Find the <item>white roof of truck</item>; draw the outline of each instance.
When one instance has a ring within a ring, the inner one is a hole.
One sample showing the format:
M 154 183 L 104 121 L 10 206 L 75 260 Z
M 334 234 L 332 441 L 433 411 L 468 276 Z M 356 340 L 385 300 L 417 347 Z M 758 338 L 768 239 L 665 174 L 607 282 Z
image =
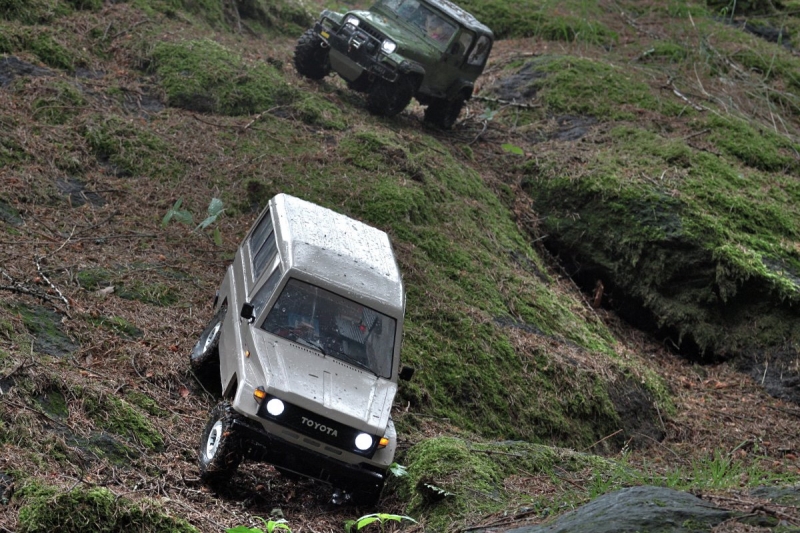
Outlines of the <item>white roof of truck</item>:
M 380 303 L 383 311 L 395 316 L 402 315 L 404 304 L 404 291 L 401 276 L 388 235 L 383 231 L 334 211 L 286 194 L 278 194 L 271 200 L 277 240 L 285 266 L 307 273 L 315 280 L 323 280 L 338 287 L 337 292 L 354 299 L 367 299 Z M 321 286 L 325 283 L 315 283 Z

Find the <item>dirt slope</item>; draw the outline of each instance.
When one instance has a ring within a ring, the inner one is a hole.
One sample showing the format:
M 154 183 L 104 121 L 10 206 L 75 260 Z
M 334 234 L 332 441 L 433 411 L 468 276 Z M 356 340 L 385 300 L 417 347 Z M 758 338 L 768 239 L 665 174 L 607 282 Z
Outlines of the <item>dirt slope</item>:
M 402 479 L 391 483 L 379 510 L 415 516 L 424 527 L 437 530 L 538 521 L 617 487 L 650 481 L 712 494 L 727 506 L 800 523 L 799 512 L 748 496 L 751 485 L 797 483 L 800 408 L 769 396 L 760 384 L 727 364 L 693 365 L 589 300 L 541 244 L 541 222 L 520 180 L 539 150 L 581 167 L 582 147 L 613 119 L 594 113 L 523 115 L 542 104 L 534 100 L 509 105 L 491 91 L 526 60 L 545 53 L 597 57 L 613 43 L 633 43 L 665 19 L 655 6 L 635 20 L 611 4 L 601 6 L 605 29 L 590 41 L 511 29 L 497 45 L 480 91 L 452 133 L 426 129 L 418 105 L 389 121 L 367 116 L 362 100 L 333 78 L 318 84 L 298 79 L 291 67 L 291 48 L 309 16 L 295 4 L 268 10 L 259 2 L 238 2 L 252 10 L 141 1 L 128 3 L 74 2 L 10 2 L 0 8 L 0 420 L 0 530 L 214 531 L 254 522 L 253 517 L 285 516 L 293 531 L 340 531 L 345 520 L 373 510 L 330 507 L 326 487 L 286 479 L 266 466 L 244 465 L 229 491 L 217 495 L 199 483 L 195 464 L 197 441 L 213 399 L 199 387 L 188 369 L 187 354 L 210 314 L 210 300 L 232 254 L 266 198 L 279 191 L 291 192 L 368 221 L 391 233 L 410 292 L 405 359 L 418 368 L 418 379 L 401 391 L 395 416 L 402 434 L 400 463 L 422 444 L 444 437 L 474 442 L 525 440 L 548 446 L 561 459 L 535 462 L 475 490 L 462 471 L 411 473 L 452 493 L 438 505 L 428 505 L 414 483 Z M 580 4 L 538 6 L 548 21 L 596 21 Z M 213 197 L 222 199 L 226 211 L 205 230 L 197 229 Z M 181 214 L 164 224 L 164 217 L 179 199 Z M 623 119 L 647 122 L 648 113 Z M 521 163 L 513 146 L 528 154 Z M 549 145 L 530 141 L 549 135 Z

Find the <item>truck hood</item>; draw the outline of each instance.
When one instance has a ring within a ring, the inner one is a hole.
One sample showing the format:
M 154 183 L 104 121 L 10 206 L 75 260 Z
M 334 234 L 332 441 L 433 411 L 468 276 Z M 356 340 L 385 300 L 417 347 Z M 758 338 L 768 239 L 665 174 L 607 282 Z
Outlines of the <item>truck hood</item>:
M 369 11 L 352 11 L 351 13 L 368 23 L 399 45 L 396 53 L 408 57 L 410 51 L 414 51 L 411 56 L 433 57 L 437 54 L 443 54 L 437 47 L 424 36 L 420 28 L 401 19 L 389 17 L 380 13 Z
M 263 366 L 268 382 L 268 392 L 291 403 L 371 434 L 382 434 L 388 423 L 391 408 L 397 388 L 396 383 L 378 377 L 370 372 L 296 343 L 267 334 L 256 335 L 255 342 L 259 360 Z

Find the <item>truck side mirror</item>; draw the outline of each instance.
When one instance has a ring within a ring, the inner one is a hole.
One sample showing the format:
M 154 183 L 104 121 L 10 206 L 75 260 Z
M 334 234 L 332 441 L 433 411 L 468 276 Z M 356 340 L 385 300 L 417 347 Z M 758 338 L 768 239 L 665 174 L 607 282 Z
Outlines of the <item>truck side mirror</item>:
M 399 374 L 399 379 L 406 381 L 410 381 L 415 371 L 415 369 L 411 367 L 405 366 L 403 366 Z
M 254 307 L 251 303 L 247 302 L 242 305 L 240 316 L 244 319 L 250 322 L 254 319 Z

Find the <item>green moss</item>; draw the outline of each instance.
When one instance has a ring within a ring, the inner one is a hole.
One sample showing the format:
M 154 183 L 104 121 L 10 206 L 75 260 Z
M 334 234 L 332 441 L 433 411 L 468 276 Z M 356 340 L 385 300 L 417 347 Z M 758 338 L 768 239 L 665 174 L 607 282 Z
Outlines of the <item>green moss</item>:
M 159 42 L 153 49 L 151 69 L 157 74 L 166 93 L 169 105 L 201 112 L 212 112 L 229 115 L 242 115 L 259 113 L 277 106 L 288 105 L 298 99 L 297 91 L 285 81 L 279 71 L 269 64 L 246 65 L 238 55 L 211 40 L 197 40 L 174 43 Z
M 39 306 L 27 306 L 22 304 L 10 305 L 10 310 L 21 318 L 27 330 L 34 338 L 34 347 L 38 352 L 56 356 L 64 356 L 76 350 L 78 346 L 63 330 L 61 324 L 62 316 L 46 308 Z
M 796 171 L 800 166 L 796 155 L 800 145 L 791 142 L 787 138 L 776 133 L 762 128 L 756 129 L 744 120 L 713 115 L 706 122 L 706 127 L 711 130 L 710 140 L 729 154 L 737 158 L 747 165 L 757 169 L 772 172 L 785 172 Z
M 65 397 L 62 392 L 57 389 L 52 388 L 44 391 L 36 397 L 37 402 L 39 403 L 43 411 L 55 418 L 61 419 L 66 418 L 69 414 L 69 412 Z
M 80 112 L 82 108 L 86 106 L 87 102 L 81 90 L 71 83 L 56 80 L 48 88 L 41 97 L 37 98 L 33 103 L 33 114 L 36 119 L 51 125 L 60 125 L 65 123 Z
M 683 138 L 668 138 L 640 128 L 621 127 L 613 129 L 606 144 L 582 170 L 582 178 L 577 180 L 558 166 L 537 165 L 537 180 L 525 186 L 546 218 L 545 231 L 557 236 L 559 246 L 593 267 L 598 278 L 611 279 L 653 312 L 657 327 L 677 328 L 678 338 L 689 337 L 700 349 L 741 350 L 757 341 L 780 346 L 787 338 L 797 339 L 797 318 L 792 318 L 791 303 L 800 300 L 800 256 L 790 244 L 800 232 L 797 204 L 800 188 L 788 174 L 750 170 L 742 165 L 783 170 L 795 166 L 789 157 L 794 147 L 784 138 L 766 133 L 758 135 L 748 124 L 713 117 L 697 122 L 698 129 L 722 147 L 724 154 L 716 155 L 689 147 Z M 744 317 L 753 312 L 762 317 L 757 326 Z M 761 309 L 761 301 L 772 301 L 773 310 Z
M 109 317 L 103 316 L 98 317 L 88 317 L 89 322 L 95 325 L 125 336 L 131 339 L 142 337 L 143 332 L 138 328 L 122 317 L 114 316 Z
M 311 125 L 316 125 L 327 129 L 340 130 L 346 130 L 347 124 L 341 110 L 337 107 L 329 102 L 315 95 L 306 95 L 301 98 L 292 104 L 292 108 L 300 119 L 305 123 Z
M 21 35 L 21 39 L 23 44 L 24 49 L 29 51 L 36 55 L 40 61 L 48 66 L 68 71 L 72 71 L 84 61 L 81 58 L 59 42 L 51 35 L 45 31 L 37 31 L 31 30 Z
M 133 442 L 139 443 L 148 450 L 159 450 L 163 448 L 164 441 L 160 433 L 136 407 L 124 400 L 111 396 L 95 393 L 87 389 L 79 392 L 83 400 L 82 407 L 87 416 L 92 419 L 96 426 Z
M 157 176 L 163 180 L 183 173 L 183 163 L 173 154 L 169 145 L 155 134 L 136 123 L 133 119 L 116 116 L 90 115 L 81 125 L 80 132 L 101 164 L 110 167 L 111 172 L 118 176 Z
M 505 479 L 523 472 L 529 476 L 542 474 L 551 476 L 552 481 L 590 468 L 594 477 L 634 478 L 636 473 L 628 473 L 625 467 L 596 456 L 522 442 L 475 443 L 456 438 L 441 437 L 422 441 L 411 448 L 404 459 L 408 465 L 408 476 L 402 478 L 401 494 L 409 503 L 408 513 L 423 518 L 427 528 L 434 531 L 453 530 L 479 516 L 484 516 L 518 505 L 535 506 L 536 502 L 528 495 L 520 494 L 504 483 Z M 566 489 L 561 497 L 574 503 L 586 498 L 586 493 L 569 494 L 575 490 Z M 613 488 L 613 483 L 608 483 L 608 489 Z
M 601 21 L 597 6 L 591 3 L 576 1 L 562 1 L 546 0 L 542 2 L 527 0 L 512 4 L 499 0 L 478 1 L 474 0 L 464 0 L 458 3 L 468 10 L 480 20 L 491 27 L 496 38 L 535 37 L 556 41 L 579 42 L 604 45 L 609 45 L 617 41 L 617 34 Z
M 115 295 L 128 300 L 135 300 L 153 305 L 166 306 L 175 304 L 179 300 L 179 295 L 171 285 L 154 281 L 144 281 L 130 277 L 136 274 L 136 267 L 128 271 L 124 269 L 111 270 L 106 268 L 88 268 L 80 271 L 76 276 L 81 287 L 89 291 L 94 291 L 108 287 L 113 286 Z M 126 330 L 135 333 L 122 323 L 114 324 L 114 319 L 99 319 L 98 324 L 113 327 L 121 331 Z
M 169 415 L 168 411 L 160 407 L 154 399 L 148 395 L 142 392 L 134 390 L 126 391 L 125 397 L 127 401 L 143 410 L 152 416 L 163 417 Z
M 15 493 L 14 500 L 20 503 L 18 520 L 20 533 L 33 533 L 58 531 L 66 533 L 82 533 L 89 530 L 100 533 L 110 533 L 122 531 L 136 531 L 144 533 L 196 533 L 196 529 L 182 519 L 170 516 L 154 502 L 135 503 L 125 498 L 121 498 L 105 488 L 76 488 L 67 492 L 32 482 L 28 482 Z
M 531 61 L 522 68 L 528 71 L 532 70 L 542 75 L 533 76 L 526 91 L 537 91 L 550 113 L 583 115 L 616 120 L 634 118 L 640 109 L 656 110 L 668 115 L 679 114 L 683 106 L 671 100 L 662 100 L 660 96 L 653 93 L 648 85 L 640 81 L 630 72 L 605 62 L 583 58 L 567 56 L 545 56 Z M 603 91 L 597 91 L 597 87 L 603 86 Z
M 672 63 L 678 63 L 685 60 L 689 56 L 689 51 L 681 44 L 670 41 L 655 41 L 652 46 L 641 55 L 642 59 L 646 61 L 660 60 Z
M 60 2 L 49 0 L 5 0 L 0 6 L 0 18 L 7 20 L 15 20 L 26 24 L 49 23 L 56 17 L 64 15 L 67 11 L 64 6 Z

